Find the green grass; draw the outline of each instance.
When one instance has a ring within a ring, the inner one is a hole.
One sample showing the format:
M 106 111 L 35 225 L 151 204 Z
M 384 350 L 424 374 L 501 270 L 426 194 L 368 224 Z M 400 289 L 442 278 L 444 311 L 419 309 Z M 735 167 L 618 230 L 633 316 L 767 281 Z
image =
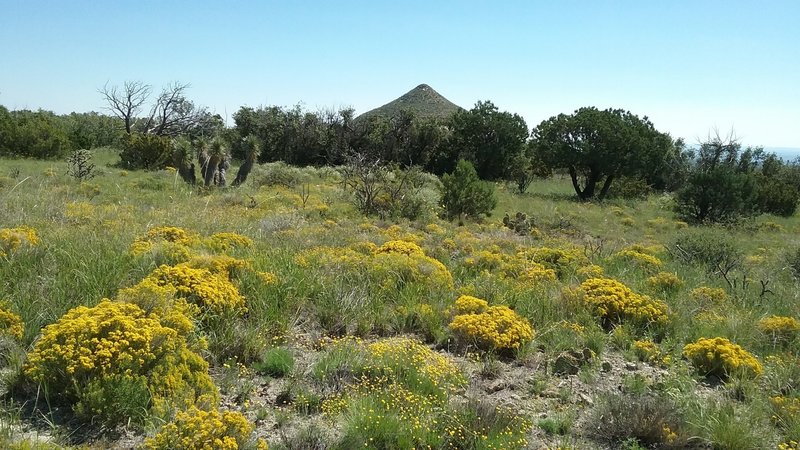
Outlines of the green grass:
M 577 202 L 568 178 L 536 180 L 525 194 L 517 195 L 512 188 L 497 184 L 498 204 L 491 217 L 462 227 L 436 219 L 388 222 L 361 216 L 341 189 L 334 169 L 294 168 L 277 165 L 258 166 L 244 187 L 224 189 L 191 188 L 170 171 L 126 172 L 115 167 L 117 156 L 110 148 L 94 151 L 97 176 L 82 184 L 67 175 L 64 161 L 0 160 L 0 229 L 27 226 L 36 229 L 42 244 L 0 258 L 0 300 L 23 319 L 26 328 L 22 342 L 1 347 L 7 370 L 2 379 L 19 378 L 24 352 L 33 346 L 41 330 L 78 305 L 93 305 L 140 281 L 169 258 L 156 252 L 133 257 L 129 245 L 153 226 L 178 226 L 205 236 L 226 230 L 253 238 L 252 247 L 230 252 L 251 266 L 233 279 L 246 301 L 247 313 L 198 323 L 197 337 L 207 344 L 204 355 L 216 375 L 223 363 L 234 360 L 247 366 L 250 383 L 230 382 L 235 404 L 259 417 L 279 416 L 291 426 L 266 432 L 273 442 L 324 442 L 335 448 L 378 441 L 387 447 L 424 442 L 441 444 L 438 428 L 429 438 L 407 431 L 398 411 L 387 411 L 384 422 L 369 420 L 369 410 L 387 398 L 383 392 L 350 401 L 342 413 L 324 417 L 325 401 L 350 391 L 359 376 L 389 376 L 417 394 L 436 394 L 440 405 L 425 414 L 469 432 L 492 429 L 505 418 L 489 414 L 492 408 L 468 403 L 470 389 L 480 389 L 519 364 L 533 364 L 518 383 L 530 387 L 517 402 L 548 446 L 567 441 L 579 447 L 595 447 L 601 440 L 587 441 L 584 425 L 599 405 L 537 420 L 560 403 L 556 386 L 569 385 L 552 376 L 546 364 L 562 352 L 590 350 L 615 362 L 615 380 L 629 393 L 657 392 L 670 397 L 685 420 L 681 430 L 716 448 L 761 448 L 798 437 L 796 421 L 787 429 L 771 422 L 770 396 L 800 397 L 797 338 L 776 344 L 758 328 L 758 320 L 774 315 L 800 317 L 800 291 L 786 256 L 800 248 L 800 219 L 763 216 L 729 229 L 709 229 L 705 243 L 713 250 L 721 248 L 712 239 L 725 239 L 740 254 L 739 263 L 725 278 L 702 262 L 690 262 L 676 255 L 674 245 L 699 233 L 676 222 L 669 197 L 654 195 L 644 201 Z M 666 302 L 670 312 L 669 324 L 658 330 L 625 326 L 615 331 L 604 330 L 598 318 L 564 292 L 577 287 L 583 279 L 576 269 L 565 270 L 559 280 L 536 284 L 492 270 L 476 270 L 468 261 L 482 251 L 511 257 L 530 247 L 576 248 L 592 262 L 633 290 Z M 510 306 L 533 325 L 537 337 L 516 355 L 471 361 L 454 345 L 449 327 L 454 300 L 461 294 L 475 295 L 493 304 Z M 319 341 L 344 335 L 360 336 L 367 343 L 398 335 L 411 335 L 457 364 L 471 383 L 443 395 L 404 361 L 372 359 L 353 349 L 320 349 Z M 399 270 L 376 266 L 375 259 L 304 266 L 298 257 L 317 247 L 330 247 L 341 256 L 347 247 L 367 256 L 366 242 L 378 245 L 393 239 L 410 239 L 448 268 L 454 285 L 432 285 Z M 732 379 L 726 387 L 705 381 L 680 357 L 684 345 L 700 337 L 726 337 L 757 356 L 766 368 L 763 377 L 750 381 Z M 630 358 L 633 339 L 652 338 L 668 361 L 660 364 L 670 375 L 659 381 L 619 377 L 617 359 Z M 676 274 L 683 283 L 670 290 L 653 289 L 646 279 L 655 274 L 613 255 L 632 244 L 662 246 L 653 253 L 663 263 L 657 270 Z M 260 397 L 259 383 L 297 383 L 314 406 L 274 411 L 270 398 Z M 538 231 L 521 237 L 501 225 L 503 214 L 527 213 Z M 721 304 L 699 304 L 689 293 L 699 286 L 724 288 L 730 298 Z M 594 373 L 573 376 L 569 382 L 582 383 L 613 375 Z M 34 403 L 36 391 L 15 392 L 15 401 Z M 481 363 L 494 361 L 490 377 L 481 377 Z M 69 436 L 74 430 L 69 422 L 54 424 Z M 277 281 L 266 284 L 257 273 L 270 272 Z M 283 380 L 260 381 L 255 372 Z M 18 421 L 31 422 L 34 415 L 22 414 Z M 482 448 L 473 441 L 460 441 L 469 448 Z

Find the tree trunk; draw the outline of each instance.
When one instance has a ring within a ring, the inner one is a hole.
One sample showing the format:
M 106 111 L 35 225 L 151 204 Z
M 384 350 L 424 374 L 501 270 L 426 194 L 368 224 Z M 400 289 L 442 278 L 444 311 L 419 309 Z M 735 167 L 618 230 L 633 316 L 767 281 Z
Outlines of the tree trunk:
M 235 178 L 232 183 L 233 186 L 237 186 L 243 184 L 246 180 L 254 165 L 254 159 L 248 158 L 240 167 Z
M 209 186 L 213 184 L 215 176 L 217 172 L 219 163 L 220 161 L 220 157 L 215 155 L 209 157 L 204 169 L 204 182 L 205 186 Z
M 608 175 L 605 180 L 601 189 L 601 191 L 598 198 L 602 201 L 606 196 L 613 180 L 615 178 L 614 175 Z

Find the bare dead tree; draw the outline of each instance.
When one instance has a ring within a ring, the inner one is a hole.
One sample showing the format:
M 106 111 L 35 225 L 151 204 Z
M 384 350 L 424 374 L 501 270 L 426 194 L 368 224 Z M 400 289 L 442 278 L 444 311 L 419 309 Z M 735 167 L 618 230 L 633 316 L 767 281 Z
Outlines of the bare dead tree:
M 126 81 L 122 88 L 115 86 L 111 86 L 107 83 L 98 91 L 107 103 L 107 109 L 124 122 L 126 134 L 130 134 L 136 122 L 136 117 L 141 108 L 147 100 L 151 91 L 151 86 L 139 81 Z
M 173 82 L 163 89 L 152 106 L 150 113 L 144 124 L 144 132 L 164 136 L 175 136 L 186 133 L 197 125 L 206 111 L 197 107 L 185 97 L 185 92 L 191 85 L 177 82 Z
M 115 86 L 110 87 L 108 83 L 99 91 L 108 105 L 107 108 L 116 116 L 124 121 L 126 133 L 138 131 L 148 134 L 173 137 L 187 134 L 195 129 L 213 125 L 214 116 L 209 113 L 206 109 L 197 107 L 193 102 L 186 98 L 186 92 L 190 85 L 185 83 L 173 82 L 166 86 L 154 100 L 146 117 L 137 118 L 138 114 L 151 97 L 151 86 L 138 81 L 126 81 L 122 88 Z

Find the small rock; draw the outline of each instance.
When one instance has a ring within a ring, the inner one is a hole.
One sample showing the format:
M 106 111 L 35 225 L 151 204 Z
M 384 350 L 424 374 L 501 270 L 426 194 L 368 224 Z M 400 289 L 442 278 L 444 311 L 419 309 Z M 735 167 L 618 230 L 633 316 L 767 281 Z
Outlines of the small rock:
M 634 371 L 638 370 L 638 366 L 636 363 L 630 362 L 626 362 L 625 367 L 625 369 L 630 371 Z
M 553 374 L 559 374 L 574 375 L 578 373 L 583 361 L 578 357 L 573 354 L 575 352 L 564 352 L 557 357 L 553 365 Z
M 580 393 L 578 394 L 580 401 L 589 406 L 593 406 L 594 404 L 592 398 L 588 395 L 584 393 Z
M 507 384 L 503 381 L 502 380 L 498 380 L 489 384 L 485 387 L 485 391 L 488 393 L 493 393 L 498 392 L 507 388 Z
M 602 371 L 606 373 L 610 372 L 612 370 L 612 366 L 610 362 L 606 361 L 604 361 L 601 366 Z

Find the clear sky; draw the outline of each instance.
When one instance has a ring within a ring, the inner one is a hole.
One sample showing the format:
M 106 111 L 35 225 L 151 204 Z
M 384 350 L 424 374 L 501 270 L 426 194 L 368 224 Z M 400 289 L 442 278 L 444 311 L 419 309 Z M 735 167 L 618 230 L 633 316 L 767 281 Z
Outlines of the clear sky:
M 800 148 L 800 0 L 742 1 L 551 1 L 260 1 L 71 1 L 0 0 L 0 103 L 11 109 L 48 109 L 60 113 L 102 110 L 104 105 L 96 90 L 107 82 L 120 85 L 126 80 L 141 80 L 158 88 L 174 80 L 192 84 L 188 97 L 229 119 L 242 106 L 303 104 L 308 109 L 353 106 L 358 114 L 386 103 L 424 82 L 458 105 L 469 108 L 478 100 L 491 100 L 501 109 L 521 114 L 531 127 L 551 116 L 584 106 L 619 107 L 650 118 L 658 129 L 694 143 L 715 127 L 727 133 L 732 127 L 745 144 Z

